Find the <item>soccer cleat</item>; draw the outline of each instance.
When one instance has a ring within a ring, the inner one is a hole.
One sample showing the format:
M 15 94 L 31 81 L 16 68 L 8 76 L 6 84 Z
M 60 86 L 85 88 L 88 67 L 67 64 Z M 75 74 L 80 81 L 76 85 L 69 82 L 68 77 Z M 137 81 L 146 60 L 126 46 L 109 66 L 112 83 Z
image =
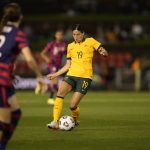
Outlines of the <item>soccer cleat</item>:
M 37 83 L 35 90 L 35 94 L 37 95 L 46 93 L 46 92 L 48 88 L 48 86 L 44 83 Z
M 75 126 L 79 126 L 80 122 L 79 119 L 78 121 L 76 117 L 73 117 L 73 118 L 75 122 Z
M 80 125 L 80 121 L 75 121 L 75 126 L 79 126 Z
M 52 121 L 51 123 L 47 124 L 47 126 L 49 129 L 53 129 L 58 130 L 59 129 L 59 125 L 57 121 Z
M 37 84 L 35 89 L 35 93 L 36 95 L 40 94 L 41 88 L 39 84 Z
M 54 99 L 52 98 L 50 98 L 47 100 L 47 104 L 50 105 L 54 105 Z

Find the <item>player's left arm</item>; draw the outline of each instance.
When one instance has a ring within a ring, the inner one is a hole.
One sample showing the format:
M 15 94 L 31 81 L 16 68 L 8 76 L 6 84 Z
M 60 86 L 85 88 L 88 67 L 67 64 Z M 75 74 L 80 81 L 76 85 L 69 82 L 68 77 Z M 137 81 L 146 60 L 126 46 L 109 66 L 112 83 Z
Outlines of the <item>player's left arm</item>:
M 89 39 L 91 40 L 92 45 L 95 50 L 99 52 L 100 55 L 102 55 L 106 57 L 108 56 L 108 52 L 107 51 L 104 47 L 101 46 L 101 43 L 93 38 Z
M 97 50 L 99 53 L 100 54 L 106 57 L 108 56 L 108 52 L 107 51 L 104 47 L 100 46 Z
M 31 70 L 33 70 L 37 77 L 37 85 L 39 88 L 39 92 L 44 93 L 46 92 L 47 88 L 47 86 L 42 76 L 42 74 L 39 67 L 34 58 L 29 47 L 26 47 L 22 48 L 22 53 L 24 56 L 27 63 Z
M 25 35 L 22 31 L 19 30 L 16 35 L 16 38 L 15 38 L 17 46 L 18 46 L 18 50 L 22 53 L 30 69 L 33 70 L 36 75 L 37 79 L 37 84 L 38 84 L 40 88 L 40 92 L 42 93 L 46 92 L 47 87 L 43 78 L 42 79 L 42 74 L 39 67 L 34 58 L 31 52 L 28 41 Z

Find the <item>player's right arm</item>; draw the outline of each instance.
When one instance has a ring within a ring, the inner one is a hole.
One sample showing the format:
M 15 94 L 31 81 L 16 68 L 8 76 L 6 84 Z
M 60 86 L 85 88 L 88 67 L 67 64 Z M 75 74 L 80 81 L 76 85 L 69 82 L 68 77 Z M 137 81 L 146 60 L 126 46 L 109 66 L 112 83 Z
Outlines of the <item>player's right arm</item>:
M 48 56 L 48 52 L 43 50 L 40 54 L 43 59 L 46 63 L 49 63 L 50 61 Z
M 48 79 L 51 80 L 61 75 L 66 72 L 67 72 L 70 67 L 71 63 L 71 59 L 67 59 L 66 64 L 58 71 L 56 73 L 50 74 L 47 75 Z
M 47 43 L 47 44 L 44 48 L 40 54 L 43 59 L 46 63 L 50 63 L 50 58 L 48 56 L 49 52 L 50 53 L 52 46 L 52 42 L 51 42 Z

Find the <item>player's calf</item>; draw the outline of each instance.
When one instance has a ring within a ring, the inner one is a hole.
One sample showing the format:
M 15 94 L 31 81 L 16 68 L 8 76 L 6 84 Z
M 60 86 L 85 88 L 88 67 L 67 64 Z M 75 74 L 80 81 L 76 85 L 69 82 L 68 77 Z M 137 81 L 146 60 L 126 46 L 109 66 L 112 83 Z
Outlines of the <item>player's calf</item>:
M 71 109 L 72 116 L 75 122 L 75 125 L 78 126 L 79 124 L 79 118 L 80 108 L 78 107 L 73 107 L 69 108 Z
M 14 132 L 14 131 L 16 128 L 21 117 L 21 110 L 19 109 L 17 110 L 16 110 L 11 113 L 11 121 L 8 125 L 8 123 L 4 123 L 0 122 L 0 130 L 2 130 L 1 144 L 1 148 L 2 146 L 3 148 L 2 150 L 4 149 L 4 146 L 5 148 L 8 142 L 12 136 Z
M 10 135 L 6 133 L 9 133 L 10 129 L 10 124 L 2 122 L 1 120 L 0 122 L 0 130 L 1 134 L 0 143 L 0 150 L 5 150 L 6 149 L 7 141 L 8 143 L 7 137 Z
M 14 111 L 11 113 L 11 125 L 13 130 L 15 130 L 15 129 L 17 126 L 20 120 L 22 114 L 21 109 L 18 109 Z

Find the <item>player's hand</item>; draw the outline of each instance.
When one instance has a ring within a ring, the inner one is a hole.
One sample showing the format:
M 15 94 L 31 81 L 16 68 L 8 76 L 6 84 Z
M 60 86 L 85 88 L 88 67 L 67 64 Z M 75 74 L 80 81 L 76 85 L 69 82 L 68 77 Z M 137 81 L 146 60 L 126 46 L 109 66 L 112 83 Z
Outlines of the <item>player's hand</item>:
M 50 64 L 51 62 L 51 61 L 48 57 L 46 60 L 45 58 L 46 63 Z
M 37 83 L 35 91 L 35 94 L 43 94 L 47 91 L 48 87 L 45 82 L 43 78 L 42 77 L 38 77 L 37 79 Z
M 48 74 L 47 77 L 50 81 L 51 80 L 57 77 L 57 74 L 55 73 L 51 73 L 53 74 Z
M 100 54 L 106 57 L 108 56 L 108 53 L 105 48 L 101 47 L 100 47 L 98 51 Z

